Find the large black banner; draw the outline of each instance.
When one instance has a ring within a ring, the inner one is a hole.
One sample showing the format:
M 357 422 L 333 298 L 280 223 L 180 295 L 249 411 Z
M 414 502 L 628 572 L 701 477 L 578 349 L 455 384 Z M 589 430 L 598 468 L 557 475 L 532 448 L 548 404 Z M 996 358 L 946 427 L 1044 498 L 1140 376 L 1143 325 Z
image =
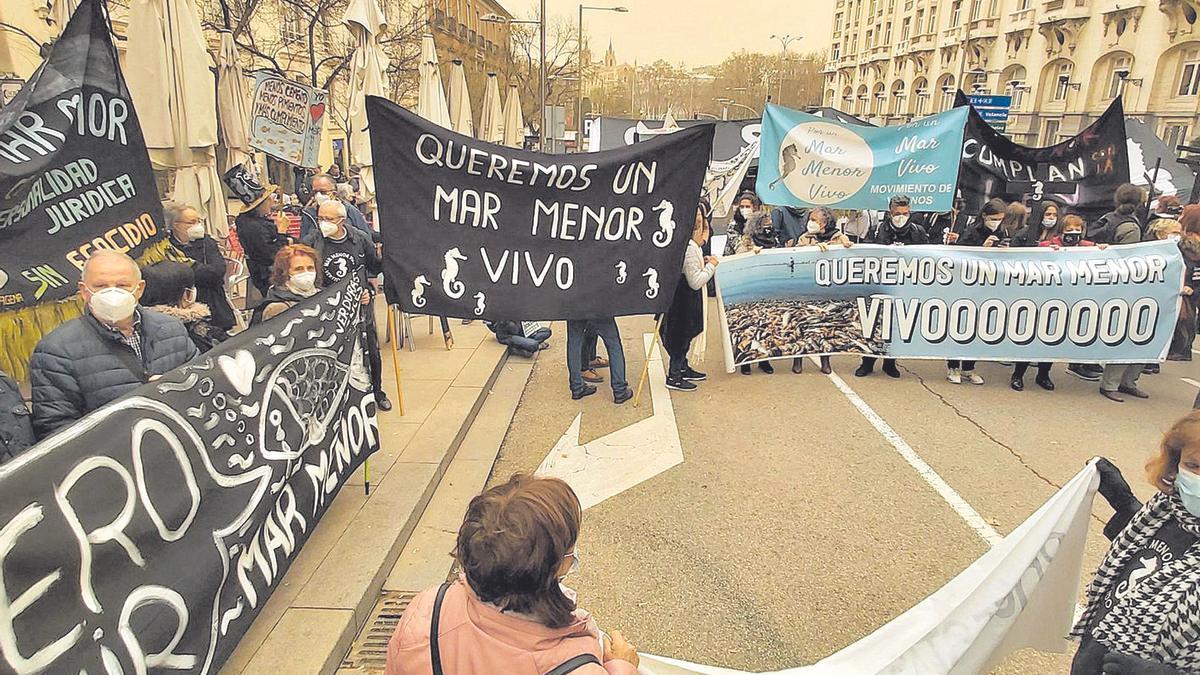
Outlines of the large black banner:
M 152 243 L 165 242 L 162 211 L 138 119 L 120 71 L 102 0 L 83 0 L 44 63 L 10 104 L 0 110 L 0 311 L 25 308 L 75 295 L 81 267 L 92 250 L 113 248 L 139 258 Z
M 619 148 L 652 138 L 663 132 L 663 122 L 656 120 L 638 120 L 610 117 L 598 117 L 590 120 L 587 127 L 589 151 L 599 151 Z M 726 161 L 738 155 L 743 149 L 758 140 L 761 133 L 761 119 L 741 120 L 677 120 L 678 126 L 684 129 L 700 125 L 715 125 L 712 161 Z
M 694 227 L 696 208 L 713 138 L 712 125 L 698 126 L 625 148 L 598 153 L 567 155 L 538 154 L 485 143 L 437 126 L 382 98 L 368 97 L 367 108 L 376 173 L 384 261 L 390 302 L 399 302 L 405 310 L 454 317 L 506 320 L 550 320 L 595 318 L 663 312 L 669 305 L 679 278 L 685 247 Z
M 354 275 L 341 283 L 62 430 L 0 468 L 0 671 L 23 673 L 216 673 L 257 615 L 349 475 L 378 445 L 375 402 L 357 339 L 362 285 Z
M 1100 117 L 1076 136 L 1054 145 L 1041 148 L 1020 145 L 995 130 L 972 107 L 965 130 L 959 184 L 968 211 L 977 212 L 987 200 L 996 197 L 1009 201 L 1029 201 L 1054 200 L 1089 218 L 1094 218 L 1112 209 L 1112 196 L 1116 187 L 1129 181 L 1129 163 L 1122 104 L 1118 97 Z M 965 95 L 960 90 L 955 105 L 968 105 Z

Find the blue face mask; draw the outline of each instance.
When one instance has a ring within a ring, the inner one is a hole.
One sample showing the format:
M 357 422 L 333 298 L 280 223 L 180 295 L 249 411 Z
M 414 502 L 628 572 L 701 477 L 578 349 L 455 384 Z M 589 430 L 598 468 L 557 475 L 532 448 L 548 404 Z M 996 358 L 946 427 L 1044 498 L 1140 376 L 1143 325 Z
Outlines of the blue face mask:
M 1179 468 L 1175 481 L 1176 493 L 1189 513 L 1200 518 L 1200 476 Z

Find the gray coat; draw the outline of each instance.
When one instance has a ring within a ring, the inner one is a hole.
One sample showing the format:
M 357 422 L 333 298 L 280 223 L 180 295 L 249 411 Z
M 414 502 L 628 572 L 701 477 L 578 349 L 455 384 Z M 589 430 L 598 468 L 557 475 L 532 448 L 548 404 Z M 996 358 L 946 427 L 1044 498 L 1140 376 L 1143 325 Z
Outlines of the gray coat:
M 197 351 L 182 321 L 139 307 L 143 340 L 142 373 L 135 373 L 113 350 L 123 350 L 136 360 L 133 350 L 107 331 L 90 313 L 65 323 L 39 341 L 30 361 L 30 374 L 32 389 L 32 421 L 37 438 L 44 438 L 52 432 L 117 399 L 146 383 L 151 376 L 163 374 L 186 363 L 197 355 Z

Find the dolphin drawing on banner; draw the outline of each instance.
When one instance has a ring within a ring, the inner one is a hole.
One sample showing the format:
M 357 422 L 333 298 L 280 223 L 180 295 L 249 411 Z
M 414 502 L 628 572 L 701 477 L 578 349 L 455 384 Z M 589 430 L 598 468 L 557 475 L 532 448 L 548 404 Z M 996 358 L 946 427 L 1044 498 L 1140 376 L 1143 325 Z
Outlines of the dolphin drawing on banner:
M 460 269 L 459 262 L 468 260 L 456 246 L 444 254 L 445 267 L 441 273 L 443 289 L 446 295 L 454 299 L 461 298 L 465 292 L 465 284 L 457 279 Z
M 428 301 L 424 297 L 425 288 L 431 285 L 425 275 L 420 275 L 414 279 L 413 285 L 413 289 L 411 293 L 411 300 L 414 306 L 418 308 L 424 307 Z
M 658 223 L 659 230 L 653 234 L 652 240 L 655 245 L 661 248 L 668 246 L 671 242 L 677 225 L 673 219 L 674 207 L 672 203 L 664 199 L 657 206 L 653 207 L 652 211 L 660 211 Z
M 658 282 L 658 273 L 656 269 L 652 268 L 648 268 L 646 272 L 642 276 L 648 279 L 647 283 L 648 285 L 645 295 L 648 299 L 652 299 L 658 297 L 660 286 Z

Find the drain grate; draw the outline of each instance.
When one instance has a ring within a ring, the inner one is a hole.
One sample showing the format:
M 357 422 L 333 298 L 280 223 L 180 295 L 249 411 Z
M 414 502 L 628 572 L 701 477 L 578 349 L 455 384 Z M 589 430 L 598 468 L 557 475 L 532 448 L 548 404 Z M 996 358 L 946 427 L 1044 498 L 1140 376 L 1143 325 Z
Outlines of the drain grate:
M 388 643 L 403 613 L 417 593 L 406 591 L 383 591 L 372 612 L 367 623 L 352 646 L 350 651 L 343 663 L 341 668 L 352 669 L 365 673 L 385 672 L 387 655 Z

